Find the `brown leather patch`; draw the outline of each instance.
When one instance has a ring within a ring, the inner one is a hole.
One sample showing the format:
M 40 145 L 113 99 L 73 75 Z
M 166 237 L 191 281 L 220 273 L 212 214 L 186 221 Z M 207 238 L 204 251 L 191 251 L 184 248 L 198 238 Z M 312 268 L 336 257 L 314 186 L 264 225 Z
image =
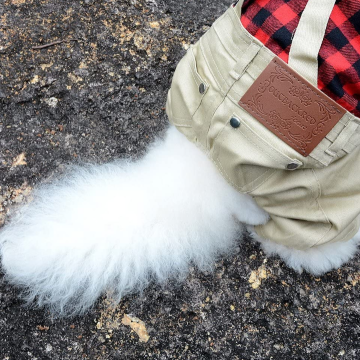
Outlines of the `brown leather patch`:
M 278 58 L 274 58 L 252 85 L 238 103 L 251 114 L 260 122 L 281 139 L 290 146 L 304 156 L 308 156 L 313 149 L 317 146 L 342 117 L 347 111 L 324 94 L 299 75 L 286 64 Z

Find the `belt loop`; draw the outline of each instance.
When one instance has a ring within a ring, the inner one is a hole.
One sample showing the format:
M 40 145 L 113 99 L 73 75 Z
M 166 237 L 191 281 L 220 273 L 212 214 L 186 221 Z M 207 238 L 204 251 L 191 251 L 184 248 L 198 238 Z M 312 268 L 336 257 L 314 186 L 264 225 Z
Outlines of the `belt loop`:
M 357 148 L 360 144 L 360 119 L 354 116 L 351 120 L 353 122 L 357 125 L 357 126 L 353 132 L 351 134 L 348 140 L 345 144 L 343 148 L 343 149 L 346 153 L 350 153 Z
M 351 116 L 349 120 L 345 125 L 343 129 L 338 136 L 329 147 L 325 152 L 329 155 L 333 157 L 335 157 L 339 152 L 340 151 L 344 149 L 355 132 L 359 125 L 359 119 L 355 118 L 356 117 Z
M 241 57 L 234 67 L 230 72 L 230 74 L 235 80 L 239 80 L 239 79 L 243 74 L 246 70 L 249 65 L 259 52 L 261 48 L 260 46 L 253 42 L 252 42 L 247 49 L 246 49 Z

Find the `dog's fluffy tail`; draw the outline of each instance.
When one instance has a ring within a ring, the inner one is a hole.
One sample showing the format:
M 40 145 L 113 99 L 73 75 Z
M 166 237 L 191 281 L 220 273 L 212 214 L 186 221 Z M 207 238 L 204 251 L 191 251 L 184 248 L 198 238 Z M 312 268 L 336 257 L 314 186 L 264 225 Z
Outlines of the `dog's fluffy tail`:
M 11 282 L 24 288 L 27 300 L 32 301 L 36 299 L 39 305 L 48 305 L 57 313 L 63 315 L 82 313 L 90 307 L 104 291 L 110 290 L 114 299 L 118 301 L 125 294 L 143 289 L 152 279 L 161 282 L 170 277 L 177 277 L 186 274 L 189 264 L 193 263 L 201 269 L 208 268 L 219 254 L 229 251 L 232 247 L 241 227 L 237 220 L 255 224 L 266 222 L 266 216 L 248 196 L 239 194 L 225 182 L 207 156 L 175 129 L 170 127 L 164 140 L 159 140 L 142 160 L 132 163 L 126 161 L 81 168 L 57 183 L 44 187 L 36 192 L 33 201 L 18 214 L 0 233 L 0 244 L 3 269 Z

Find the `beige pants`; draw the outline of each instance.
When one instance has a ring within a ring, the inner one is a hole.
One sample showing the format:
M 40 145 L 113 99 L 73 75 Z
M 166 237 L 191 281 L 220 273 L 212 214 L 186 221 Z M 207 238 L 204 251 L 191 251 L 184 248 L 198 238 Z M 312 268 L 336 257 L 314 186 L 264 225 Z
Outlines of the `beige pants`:
M 171 123 L 207 154 L 227 181 L 240 192 L 250 194 L 259 206 L 270 214 L 270 220 L 264 225 L 254 228 L 259 236 L 300 250 L 330 242 L 350 240 L 358 230 L 360 225 L 360 176 L 358 168 L 360 136 L 359 120 L 347 111 L 332 129 L 312 151 L 309 156 L 303 156 L 267 128 L 240 105 L 239 101 L 273 59 L 275 55 L 244 29 L 240 21 L 241 1 L 237 6 L 229 8 L 227 12 L 217 20 L 206 34 L 189 50 L 176 69 L 167 102 L 167 113 Z

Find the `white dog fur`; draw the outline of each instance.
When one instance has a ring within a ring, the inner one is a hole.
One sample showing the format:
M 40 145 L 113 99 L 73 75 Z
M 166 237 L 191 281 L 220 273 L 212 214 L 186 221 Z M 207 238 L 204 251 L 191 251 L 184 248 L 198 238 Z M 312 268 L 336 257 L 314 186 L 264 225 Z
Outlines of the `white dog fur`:
M 164 140 L 157 141 L 144 158 L 136 162 L 120 161 L 105 165 L 80 168 L 60 181 L 43 187 L 35 192 L 33 201 L 11 220 L 0 233 L 0 252 L 4 271 L 11 282 L 24 288 L 27 300 L 50 306 L 55 313 L 62 315 L 72 315 L 85 312 L 106 291 L 112 291 L 112 297 L 117 301 L 126 294 L 143 289 L 152 280 L 162 282 L 171 277 L 182 277 L 186 275 L 189 265 L 194 264 L 201 269 L 208 269 L 219 255 L 231 252 L 244 229 L 242 223 L 252 225 L 265 223 L 269 216 L 258 207 L 250 196 L 238 193 L 222 177 L 207 156 L 172 126 L 168 129 Z M 294 250 L 254 236 L 268 255 L 280 255 L 288 265 L 298 271 L 306 270 L 317 275 L 337 267 L 351 258 L 356 251 L 357 239 L 342 243 L 330 244 L 305 251 Z

